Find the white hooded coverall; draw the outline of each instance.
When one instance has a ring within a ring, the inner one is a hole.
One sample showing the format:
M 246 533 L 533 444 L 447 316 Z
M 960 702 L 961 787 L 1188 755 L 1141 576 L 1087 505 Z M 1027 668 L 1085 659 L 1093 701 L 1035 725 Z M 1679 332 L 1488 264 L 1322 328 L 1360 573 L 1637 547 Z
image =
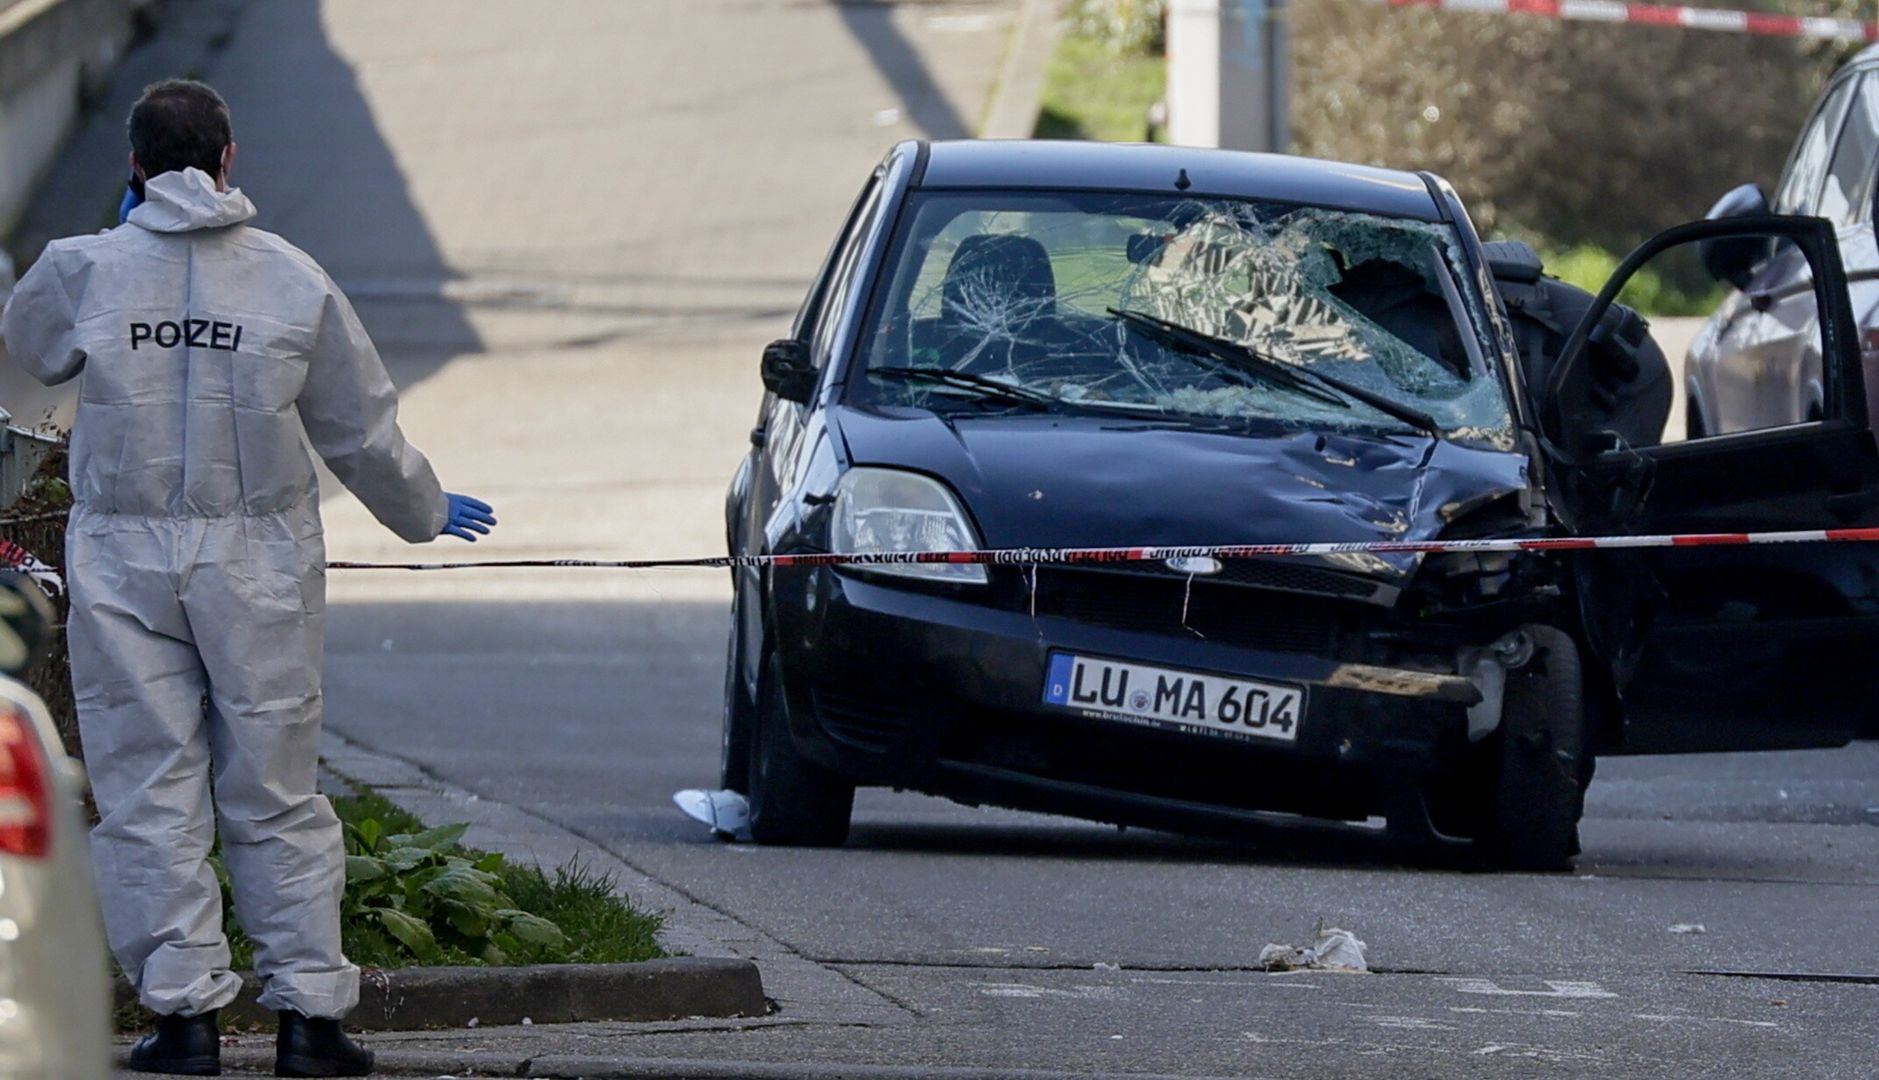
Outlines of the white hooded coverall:
M 348 300 L 311 258 L 275 235 L 244 224 L 256 213 L 248 198 L 193 168 L 150 178 L 145 201 L 116 230 L 53 242 L 25 276 L 0 318 L 0 334 L 14 361 L 48 385 L 83 375 L 69 473 L 74 499 L 67 540 L 70 657 L 87 767 L 102 820 L 91 835 L 110 948 L 149 1009 L 190 1016 L 229 1004 L 239 989 L 222 928 L 220 889 L 207 857 L 216 833 L 209 778 L 238 919 L 255 946 L 264 1007 L 341 1017 L 357 1002 L 359 971 L 341 955 L 339 909 L 345 874 L 340 826 L 328 801 L 317 794 L 325 560 L 312 447 L 380 522 L 409 542 L 434 540 L 446 522 L 446 499 L 428 463 L 400 433 L 394 387 Z

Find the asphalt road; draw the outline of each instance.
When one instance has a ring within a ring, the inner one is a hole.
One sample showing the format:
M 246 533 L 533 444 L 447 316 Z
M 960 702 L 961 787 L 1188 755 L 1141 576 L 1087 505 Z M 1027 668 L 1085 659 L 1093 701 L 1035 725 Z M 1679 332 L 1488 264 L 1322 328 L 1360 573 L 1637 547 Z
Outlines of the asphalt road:
M 673 910 L 676 940 L 757 954 L 782 1011 L 761 1027 L 648 1028 L 591 1035 L 593 1052 L 794 1064 L 858 1063 L 1208 1076 L 1879 1075 L 1879 746 L 1772 756 L 1605 762 L 1592 790 L 1579 871 L 1559 876 L 1464 874 L 1399 866 L 1369 834 L 1287 824 L 1228 845 L 865 791 L 847 848 L 813 853 L 720 845 L 671 808 L 672 791 L 714 781 L 726 588 L 716 575 L 552 574 L 335 576 L 328 667 L 329 725 L 358 747 L 416 764 L 440 785 L 567 831 L 643 876 Z M 1014 4 L 706 0 L 464 5 L 437 1 L 230 4 L 232 33 L 203 67 L 235 103 L 243 182 L 269 224 L 304 244 L 353 291 L 404 387 L 406 427 L 451 486 L 495 502 L 504 525 L 478 556 L 687 554 L 721 549 L 721 497 L 756 407 L 758 349 L 779 334 L 866 169 L 897 136 L 971 131 L 993 81 Z M 1273 976 L 1254 970 L 1267 942 L 1305 943 L 1321 919 L 1367 941 L 1377 974 Z M 410 555 L 337 492 L 327 512 L 334 558 Z M 1693 973 L 1711 970 L 1863 975 L 1863 982 L 1783 981 Z

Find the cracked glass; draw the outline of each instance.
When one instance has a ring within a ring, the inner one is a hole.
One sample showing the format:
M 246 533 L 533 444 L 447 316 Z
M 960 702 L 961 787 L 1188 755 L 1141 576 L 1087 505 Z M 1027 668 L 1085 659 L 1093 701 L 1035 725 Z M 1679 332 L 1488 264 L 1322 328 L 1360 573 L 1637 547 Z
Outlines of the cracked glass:
M 1423 415 L 1447 438 L 1505 449 L 1513 445 L 1512 424 L 1499 378 L 1484 357 L 1493 355 L 1480 296 L 1460 257 L 1458 239 L 1448 225 L 1334 209 L 1227 199 L 1100 194 L 978 191 L 927 193 L 914 196 L 861 347 L 864 401 L 942 410 L 985 408 L 1097 412 L 1235 423 L 1392 433 L 1416 430 L 1403 411 L 1363 401 L 1364 392 Z M 1343 382 L 1359 394 L 1330 390 L 1273 366 L 1299 368 Z

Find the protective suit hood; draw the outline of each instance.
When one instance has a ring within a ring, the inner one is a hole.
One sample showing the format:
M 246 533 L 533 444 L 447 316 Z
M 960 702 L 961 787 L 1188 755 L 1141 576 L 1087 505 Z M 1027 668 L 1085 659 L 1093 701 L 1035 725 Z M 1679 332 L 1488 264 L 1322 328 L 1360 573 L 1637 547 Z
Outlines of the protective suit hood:
M 201 170 L 192 167 L 181 171 L 164 172 L 145 182 L 145 201 L 133 210 L 127 221 L 152 232 L 177 233 L 223 227 L 248 221 L 256 215 L 256 206 L 237 188 L 219 191 L 214 179 Z

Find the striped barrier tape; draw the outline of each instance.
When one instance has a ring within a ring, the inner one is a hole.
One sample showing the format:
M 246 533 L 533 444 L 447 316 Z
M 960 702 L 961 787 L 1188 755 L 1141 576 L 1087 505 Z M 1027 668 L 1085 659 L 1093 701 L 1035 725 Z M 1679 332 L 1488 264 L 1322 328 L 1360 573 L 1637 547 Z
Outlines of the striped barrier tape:
M 1650 549 L 1879 541 L 1879 527 L 1787 531 L 1536 538 L 1492 538 L 1422 541 L 1380 541 L 1137 547 L 1060 548 L 1013 548 L 960 551 L 815 553 L 623 560 L 533 559 L 438 562 L 383 562 L 335 560 L 326 563 L 329 570 L 432 571 L 557 568 L 635 570 L 698 568 L 810 567 L 927 564 L 1026 566 L 1133 563 L 1206 558 L 1223 560 L 1365 554 L 1515 553 L 1610 549 Z M 50 593 L 64 591 L 59 573 L 17 544 L 0 538 L 0 565 L 28 574 Z
M 1744 533 L 1669 534 L 1607 537 L 1494 538 L 1435 541 L 1385 541 L 1159 547 L 1060 548 L 1018 548 L 963 551 L 819 553 L 626 560 L 532 559 L 465 562 L 387 562 L 331 561 L 328 569 L 431 571 L 481 569 L 554 568 L 641 570 L 684 568 L 814 567 L 907 564 L 958 564 L 1022 566 L 1152 562 L 1196 558 L 1233 559 L 1368 554 L 1512 553 L 1603 549 L 1640 549 L 1879 541 L 1879 527 Z
M 0 567 L 24 573 L 37 584 L 49 597 L 64 592 L 64 582 L 59 572 L 43 562 L 26 549 L 11 541 L 0 537 Z
M 1522 14 L 1562 20 L 1655 25 L 1757 35 L 1860 42 L 1879 40 L 1879 22 L 1649 3 L 1625 2 L 1621 0 L 1380 0 L 1392 7 L 1427 7 L 1445 11 L 1499 14 Z

